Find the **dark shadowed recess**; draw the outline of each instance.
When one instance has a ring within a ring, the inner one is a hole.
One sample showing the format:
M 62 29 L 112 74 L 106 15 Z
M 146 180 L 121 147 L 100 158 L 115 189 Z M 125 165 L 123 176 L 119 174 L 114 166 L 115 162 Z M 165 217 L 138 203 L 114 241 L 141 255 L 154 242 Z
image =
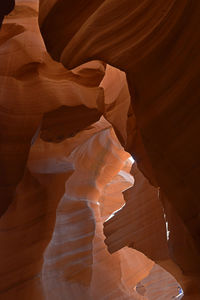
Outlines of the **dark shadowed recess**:
M 49 112 L 44 115 L 41 128 L 41 132 L 40 136 L 44 141 L 57 143 L 62 141 L 67 138 L 73 137 L 77 133 L 87 127 L 93 123 L 98 121 L 102 114 L 101 112 L 96 109 L 92 109 L 88 108 L 83 105 L 78 106 L 74 107 L 63 106 L 55 110 Z
M 14 8 L 15 4 L 15 0 L 1 0 L 0 3 L 0 28 L 1 26 L 5 15 L 9 14 Z
M 56 2 L 56 3 L 42 23 L 40 29 L 43 36 L 45 36 L 45 43 L 48 50 L 52 55 L 54 59 L 59 61 L 59 59 L 63 49 L 66 45 L 80 28 L 81 26 L 87 19 L 105 0 L 84 0 L 80 1 L 80 0 L 69 1 L 61 0 Z M 63 14 L 63 11 L 70 12 L 67 15 Z

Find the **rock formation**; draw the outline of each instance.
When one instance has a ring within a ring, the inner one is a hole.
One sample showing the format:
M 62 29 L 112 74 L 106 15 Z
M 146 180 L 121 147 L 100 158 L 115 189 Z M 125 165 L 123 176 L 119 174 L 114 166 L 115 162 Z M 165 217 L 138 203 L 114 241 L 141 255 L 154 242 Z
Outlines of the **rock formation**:
M 136 147 L 134 138 L 128 149 L 137 160 L 138 152 L 142 149 L 138 165 L 150 182 L 160 187 L 162 193 L 165 194 L 163 202 L 166 216 L 169 221 L 169 227 L 172 227 L 172 211 L 181 223 L 179 230 L 173 230 L 174 237 L 170 247 L 174 259 L 181 267 L 186 275 L 197 278 L 197 291 L 199 285 L 199 254 L 200 248 L 199 223 L 199 188 L 198 184 L 200 143 L 197 138 L 200 126 L 198 113 L 199 103 L 199 63 L 200 43 L 198 27 L 200 6 L 199 2 L 186 0 L 182 1 L 174 0 L 154 2 L 149 0 L 137 1 L 126 0 L 120 1 L 109 0 L 103 1 L 88 1 L 88 10 L 83 9 L 82 1 L 75 1 L 78 6 L 82 8 L 80 13 L 74 6 L 62 1 L 51 1 L 51 5 L 47 5 L 45 0 L 40 0 L 40 27 L 46 45 L 53 58 L 62 62 L 67 68 L 71 68 L 89 60 L 99 59 L 125 71 L 127 75 L 133 111 L 136 119 L 139 142 Z M 182 240 L 184 247 L 184 256 L 177 245 L 172 246 L 178 239 L 178 233 L 182 227 L 189 243 Z M 68 25 L 69 17 L 72 13 L 76 22 L 74 29 L 68 33 Z M 65 19 L 67 26 L 62 26 Z M 184 266 L 183 261 L 188 263 Z M 146 156 L 146 160 L 141 159 Z
M 125 165 L 130 156 L 120 145 L 109 122 L 102 118 L 96 123 L 103 113 L 116 129 L 119 125 L 119 111 L 123 111 L 124 123 L 119 130 L 122 139 L 126 140 L 126 121 L 130 100 L 124 73 L 109 66 L 105 74 L 105 63 L 94 61 L 70 71 L 66 70 L 62 65 L 53 61 L 47 54 L 37 26 L 37 2 L 17 2 L 15 10 L 4 21 L 1 31 L 1 81 L 2 85 L 1 98 L 1 175 L 0 266 L 1 273 L 0 296 L 1 300 L 24 299 L 86 299 L 102 299 L 106 297 L 112 299 L 141 299 L 140 295 L 134 290 L 134 286 L 149 273 L 154 263 L 137 251 L 123 249 L 112 257 L 108 252 L 104 243 L 103 222 L 114 208 L 118 209 L 123 203 L 122 191 L 124 182 L 127 189 L 133 182 L 132 178 L 127 182 L 118 180 L 119 187 L 118 192 L 119 201 L 106 213 L 106 204 L 100 204 L 100 199 L 106 203 L 105 188 Z M 112 91 L 114 82 L 109 84 L 109 73 L 122 81 L 113 95 Z M 124 93 L 127 97 L 125 102 L 121 106 L 120 99 Z M 103 88 L 105 92 L 104 100 Z
M 19 0 L 15 1 L 0 1 L 0 66 L 1 83 L 0 106 L 0 295 L 0 300 L 69 300 L 166 300 L 173 299 L 196 300 L 200 299 L 200 209 L 198 180 L 199 166 L 199 86 L 200 37 L 198 31 L 200 3 L 194 0 L 162 0 L 158 1 L 144 0 L 87 0 L 83 1 L 45 0 Z

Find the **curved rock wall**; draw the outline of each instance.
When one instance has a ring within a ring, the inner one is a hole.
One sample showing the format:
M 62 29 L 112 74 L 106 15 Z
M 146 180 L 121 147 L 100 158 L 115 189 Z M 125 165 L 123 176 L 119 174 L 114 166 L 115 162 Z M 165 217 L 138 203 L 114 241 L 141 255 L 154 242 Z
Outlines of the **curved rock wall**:
M 63 1 L 52 1 L 52 6 L 44 9 L 46 1 L 40 0 L 40 28 L 49 53 L 66 67 L 70 68 L 90 60 L 98 59 L 126 71 L 129 89 L 131 94 L 132 112 L 136 122 L 136 131 L 132 121 L 128 123 L 128 132 L 137 139 L 131 138 L 126 146 L 138 162 L 138 166 L 154 186 L 159 186 L 166 199 L 161 198 L 170 227 L 176 226 L 172 214 L 177 217 L 177 229 L 173 230 L 173 239 L 170 243 L 170 254 L 183 271 L 185 275 L 191 277 L 192 282 L 196 282 L 194 289 L 199 293 L 200 240 L 199 231 L 199 186 L 198 182 L 200 145 L 197 137 L 200 128 L 199 109 L 199 94 L 200 32 L 198 31 L 200 3 L 194 0 L 172 0 L 155 2 L 150 0 L 136 1 L 129 0 L 117 1 L 112 0 L 100 1 L 95 1 L 96 7 L 90 10 L 83 9 L 79 13 L 81 21 L 76 23 L 76 27 L 70 35 L 66 33 L 67 26 L 62 30 L 63 19 L 69 20 L 69 16 L 72 12 L 76 15 L 74 7 Z M 59 15 L 55 26 L 52 21 L 55 14 Z M 56 41 L 56 35 L 59 30 L 60 41 Z M 185 232 L 182 236 L 180 244 L 179 231 Z M 75 3 L 81 7 L 82 0 Z M 183 246 L 185 251 L 180 252 Z
M 90 126 L 99 119 L 102 114 L 117 128 L 119 111 L 116 107 L 121 105 L 119 99 L 125 92 L 127 100 L 123 108 L 125 119 L 120 135 L 126 140 L 126 117 L 129 106 L 129 95 L 124 73 L 108 66 L 108 74 L 113 73 L 119 80 L 119 89 L 112 98 L 107 78 L 99 85 L 105 73 L 105 63 L 95 61 L 69 71 L 51 60 L 46 51 L 37 27 L 37 3 L 18 1 L 15 9 L 4 21 L 1 31 L 1 83 L 3 88 L 1 92 L 1 192 L 0 247 L 0 265 L 1 275 L 0 300 L 23 299 L 77 299 L 141 299 L 140 295 L 134 290 L 134 286 L 148 274 L 154 264 L 142 254 L 131 250 L 124 250 L 112 256 L 108 253 L 103 240 L 103 218 L 99 212 L 106 209 L 103 203 L 99 204 L 103 196 L 106 203 L 105 188 L 124 166 L 129 156 L 120 145 L 109 123 L 103 118 L 95 125 Z M 123 202 L 122 190 L 129 187 L 132 183 L 118 177 L 118 196 L 120 200 L 116 208 L 120 207 Z M 103 87 L 105 91 L 105 104 L 103 94 Z M 135 268 L 130 268 L 130 260 Z M 77 133 L 86 128 L 85 132 Z
M 4 18 L 14 7 L 14 2 L 1 1 L 0 8 L 0 22 L 1 26 L 0 37 L 1 90 L 0 95 L 0 263 L 0 300 L 36 300 L 73 299 L 81 300 L 126 299 L 146 300 L 167 299 L 175 295 L 178 283 L 163 269 L 154 263 L 158 263 L 175 277 L 184 289 L 184 299 L 198 299 L 200 282 L 198 174 L 199 170 L 198 116 L 199 34 L 197 30 L 199 17 L 199 3 L 193 0 L 143 1 L 115 0 L 75 1 L 40 0 L 39 22 L 44 43 L 38 27 L 38 1 L 24 1 L 18 0 L 14 10 Z M 46 50 L 45 45 L 48 51 L 57 62 L 53 61 Z M 133 163 L 130 154 L 135 158 L 137 165 Z

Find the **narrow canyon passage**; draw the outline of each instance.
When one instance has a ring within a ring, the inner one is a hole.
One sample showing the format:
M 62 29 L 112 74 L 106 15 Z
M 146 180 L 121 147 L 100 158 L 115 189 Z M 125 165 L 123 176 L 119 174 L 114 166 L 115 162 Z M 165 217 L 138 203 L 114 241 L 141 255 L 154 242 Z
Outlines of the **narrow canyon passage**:
M 199 87 L 198 83 L 200 43 L 198 30 L 194 30 L 198 25 L 200 6 L 195 0 L 164 0 L 157 2 L 149 0 L 85 0 L 63 1 L 53 0 L 17 0 L 0 2 L 0 74 L 1 78 L 0 105 L 0 300 L 169 300 L 173 299 L 200 300 L 199 188 L 198 180 L 199 170 Z

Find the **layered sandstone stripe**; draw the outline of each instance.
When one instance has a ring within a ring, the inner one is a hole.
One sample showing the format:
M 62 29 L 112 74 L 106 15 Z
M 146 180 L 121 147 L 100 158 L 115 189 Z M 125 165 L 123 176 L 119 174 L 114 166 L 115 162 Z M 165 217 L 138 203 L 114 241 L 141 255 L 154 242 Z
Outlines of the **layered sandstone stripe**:
M 184 260 L 180 249 L 176 252 L 176 246 L 171 244 L 172 254 L 179 263 L 186 274 L 192 277 L 200 278 L 199 268 L 200 254 L 200 222 L 199 218 L 200 206 L 199 198 L 200 194 L 199 185 L 200 160 L 199 159 L 200 145 L 198 137 L 200 125 L 199 112 L 200 41 L 200 31 L 198 30 L 200 14 L 200 2 L 193 0 L 167 0 L 157 1 L 145 0 L 141 1 L 123 0 L 87 1 L 88 11 L 81 0 L 75 1 L 73 5 L 64 1 L 52 1 L 47 6 L 47 1 L 40 0 L 40 28 L 49 53 L 68 68 L 72 68 L 84 62 L 96 59 L 101 60 L 125 71 L 127 76 L 133 110 L 137 126 L 137 146 L 133 138 L 129 146 L 129 150 L 138 160 L 138 150 L 143 149 L 143 159 L 138 161 L 138 165 L 145 175 L 155 186 L 159 186 L 166 199 L 163 205 L 169 206 L 184 228 L 183 241 L 190 240 L 189 247 L 184 242 Z M 68 31 L 72 14 L 75 24 L 72 31 Z M 170 211 L 167 208 L 165 212 L 167 219 L 172 220 Z M 175 239 L 179 239 L 176 229 L 174 231 Z M 133 135 L 135 135 L 134 126 L 130 127 Z M 80 8 L 80 12 L 75 9 L 75 5 Z

